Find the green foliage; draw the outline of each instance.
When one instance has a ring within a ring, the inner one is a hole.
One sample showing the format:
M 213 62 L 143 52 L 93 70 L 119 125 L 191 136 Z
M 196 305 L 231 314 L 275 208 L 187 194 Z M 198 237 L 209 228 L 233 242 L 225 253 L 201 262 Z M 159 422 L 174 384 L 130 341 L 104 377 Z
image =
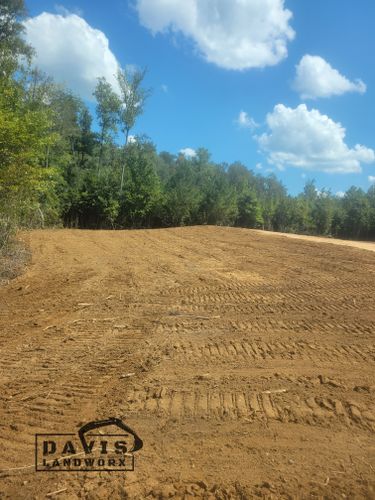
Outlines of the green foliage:
M 242 192 L 238 199 L 238 212 L 237 225 L 242 227 L 257 228 L 261 228 L 264 223 L 262 211 L 255 192 L 251 190 Z
M 342 201 L 342 205 L 344 210 L 342 235 L 356 239 L 362 237 L 367 238 L 370 222 L 370 206 L 368 198 L 362 189 L 354 187 L 351 187 L 346 193 Z
M 331 197 L 329 192 L 322 191 L 316 199 L 311 211 L 311 217 L 314 223 L 314 231 L 316 234 L 325 235 L 330 234 L 330 230 L 332 225 L 333 213 L 333 201 Z
M 125 153 L 128 143 L 130 130 L 134 127 L 137 117 L 141 115 L 144 111 L 145 102 L 150 92 L 142 87 L 142 83 L 146 74 L 146 70 L 140 70 L 136 69 L 131 71 L 118 69 L 117 79 L 121 94 L 120 103 L 118 110 L 118 121 L 125 136 Z M 120 192 L 122 193 L 124 183 L 125 169 L 125 162 L 123 162 L 120 185 Z
M 151 91 L 142 88 L 142 84 L 147 70 L 126 70 L 119 69 L 118 71 L 117 78 L 121 94 L 120 104 L 118 114 L 119 122 L 122 130 L 125 134 L 125 145 L 127 145 L 130 130 L 134 127 L 137 117 L 144 113 L 145 102 Z
M 262 214 L 264 222 L 264 229 L 269 230 L 274 230 L 273 220 L 277 205 L 288 195 L 285 188 L 278 180 L 274 174 L 265 177 L 258 175 L 255 180 L 255 188 L 262 210 Z
M 33 52 L 30 46 L 24 41 L 23 36 L 24 28 L 21 21 L 26 14 L 25 4 L 23 0 L 2 0 L 0 3 L 0 71 L 1 79 L 9 79 L 20 65 L 20 58 L 22 57 L 29 62 Z
M 369 208 L 368 224 L 369 236 L 373 239 L 375 239 L 375 183 L 368 191 L 367 196 Z
M 198 217 L 199 209 L 203 198 L 203 194 L 197 185 L 196 170 L 192 162 L 181 155 L 177 160 L 170 158 L 172 163 L 160 165 L 159 175 L 161 179 L 165 178 L 165 187 L 166 197 L 164 211 L 164 216 L 165 224 L 173 226 L 186 225 L 195 223 Z
M 293 199 L 289 196 L 282 199 L 277 205 L 274 212 L 272 220 L 274 230 L 282 232 L 293 232 L 293 227 L 295 220 L 295 215 Z
M 154 209 L 158 206 L 161 198 L 160 182 L 155 170 L 155 156 L 154 148 L 147 143 L 138 141 L 127 146 L 124 160 L 125 164 L 125 176 L 123 190 L 120 195 L 121 205 L 121 210 L 120 223 L 126 227 L 149 227 Z
M 117 132 L 118 116 L 120 109 L 121 103 L 119 98 L 111 86 L 103 76 L 98 81 L 97 85 L 93 94 L 97 102 L 96 112 L 97 111 L 98 122 L 100 127 L 100 143 L 102 144 L 110 140 L 113 134 Z
M 120 207 L 117 197 L 116 183 L 116 179 L 109 171 L 99 177 L 95 172 L 89 171 L 84 176 L 78 201 L 77 211 L 80 222 L 80 225 L 84 225 L 85 227 L 96 228 L 114 227 L 115 222 L 118 216 Z
M 202 186 L 203 196 L 199 209 L 199 223 L 218 225 L 233 225 L 237 217 L 238 213 L 235 190 L 229 183 L 225 172 L 220 166 L 218 167 L 211 164 L 206 164 L 201 170 L 200 174 L 199 185 Z
M 9 86 L 0 96 L 0 195 L 2 210 L 7 206 L 23 206 L 36 202 L 39 196 L 51 188 L 55 173 L 53 169 L 43 167 L 43 161 L 47 148 L 53 144 L 55 137 L 51 132 L 51 124 L 49 115 L 46 111 L 29 109 L 23 102 L 17 86 Z
M 104 78 L 99 79 L 94 93 L 97 103 L 96 109 L 99 133 L 93 132 L 90 112 L 81 99 L 37 69 L 29 66 L 33 50 L 22 39 L 24 7 L 23 0 L 9 0 L 0 3 L 0 250 L 5 246 L 19 225 L 40 226 L 63 222 L 66 226 L 92 228 L 130 228 L 175 226 L 193 224 L 231 225 L 280 231 L 375 239 L 375 185 L 367 193 L 353 186 L 342 199 L 334 196 L 328 191 L 317 191 L 314 181 L 309 180 L 301 194 L 295 197 L 289 196 L 283 184 L 273 175 L 265 177 L 250 170 L 239 162 L 230 165 L 213 163 L 208 151 L 201 147 L 192 158 L 163 152 L 157 155 L 154 145 L 146 138 L 139 137 L 129 143 L 129 133 L 144 110 L 149 91 L 143 88 L 144 71 L 118 71 L 119 96 Z M 121 147 L 116 142 L 118 130 L 125 134 L 125 145 Z

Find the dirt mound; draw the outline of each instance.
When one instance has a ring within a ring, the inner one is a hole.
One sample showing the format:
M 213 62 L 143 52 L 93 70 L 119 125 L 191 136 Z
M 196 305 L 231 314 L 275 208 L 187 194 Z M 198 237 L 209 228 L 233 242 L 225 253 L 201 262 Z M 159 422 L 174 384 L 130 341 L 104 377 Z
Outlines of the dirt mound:
M 31 232 L 30 243 L 33 257 L 27 273 L 0 289 L 0 345 L 3 361 L 0 366 L 0 498 L 195 498 L 218 499 L 322 497 L 333 498 L 373 498 L 375 494 L 375 352 L 374 341 L 375 255 L 352 248 L 262 234 L 256 231 L 228 228 L 198 227 L 190 228 L 114 232 L 57 230 Z M 120 418 L 139 433 L 145 445 L 136 455 L 135 472 L 39 473 L 34 470 L 35 433 L 73 433 L 84 423 L 112 416 Z

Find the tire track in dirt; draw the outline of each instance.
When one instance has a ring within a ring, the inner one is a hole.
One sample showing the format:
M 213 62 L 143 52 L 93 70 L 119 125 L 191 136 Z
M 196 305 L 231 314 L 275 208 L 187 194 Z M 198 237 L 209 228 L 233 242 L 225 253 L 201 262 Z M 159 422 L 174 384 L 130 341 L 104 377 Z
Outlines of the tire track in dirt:
M 44 493 L 66 488 L 66 498 L 168 498 L 167 491 L 180 491 L 203 498 L 250 498 L 262 494 L 261 483 L 272 483 L 272 493 L 279 498 L 317 491 L 310 478 L 319 477 L 318 495 L 335 497 L 323 474 L 340 471 L 340 495 L 370 495 L 374 483 L 371 469 L 375 431 L 374 360 L 374 296 L 375 258 L 368 252 L 267 236 L 241 229 L 199 227 L 125 232 L 53 231 L 30 233 L 34 261 L 27 274 L 0 291 L 0 345 L 5 362 L 0 367 L 0 443 L 1 467 L 17 467 L 33 461 L 34 432 L 73 432 L 81 422 L 116 415 L 133 424 L 145 442 L 132 483 L 125 486 L 123 476 L 94 474 L 87 476 L 27 475 L 29 498 L 44 498 Z M 0 497 L 17 498 L 22 497 L 24 476 L 7 476 L 0 488 Z
M 212 341 L 207 343 L 203 343 L 199 341 L 182 342 L 176 342 L 169 348 L 167 353 L 171 359 L 185 359 L 191 361 L 210 363 L 224 362 L 228 360 L 235 360 L 239 362 L 243 361 L 247 362 L 252 361 L 285 359 L 290 360 L 315 360 L 320 362 L 329 361 L 352 364 L 360 361 L 375 362 L 375 346 L 365 347 L 361 345 L 347 345 L 343 344 L 334 346 L 325 344 L 302 342 L 292 342 L 288 343 L 282 342 L 277 343 L 260 341 L 256 342 L 251 342 L 244 340 L 222 341 Z
M 283 422 L 326 423 L 335 418 L 347 425 L 357 425 L 366 429 L 375 431 L 375 406 L 370 408 L 351 400 L 345 401 L 317 396 L 313 396 L 303 399 L 296 395 L 289 396 L 282 394 L 283 390 L 273 392 L 281 392 L 277 395 L 247 391 L 233 391 L 206 390 L 185 391 L 163 387 L 150 387 L 146 390 L 132 390 L 127 398 L 127 403 L 123 410 L 127 414 L 154 414 L 160 417 L 168 417 L 178 419 L 190 418 L 205 419 L 224 419 L 235 420 L 244 419 L 248 422 L 258 419 L 277 420 Z
M 84 327 L 85 323 L 76 323 L 68 327 L 63 335 L 60 328 L 49 328 L 45 333 L 46 340 L 42 346 L 27 345 L 17 351 L 15 355 L 4 353 L 7 358 L 7 365 L 0 369 L 1 378 L 11 371 L 14 381 L 1 386 L 1 399 L 2 413 L 6 421 L 16 421 L 13 431 L 6 438 L 0 437 L 0 447 L 13 450 L 13 456 L 7 454 L 8 460 L 13 463 L 17 461 L 18 450 L 9 445 L 18 437 L 22 442 L 27 442 L 31 451 L 33 443 L 33 432 L 70 432 L 73 421 L 75 427 L 82 418 L 81 414 L 89 414 L 91 405 L 95 407 L 95 396 L 100 393 L 109 379 L 119 372 L 119 366 L 126 364 L 127 347 L 134 351 L 135 338 L 124 331 L 108 328 L 108 322 L 98 321 L 97 327 Z M 64 338 L 56 343 L 56 336 Z M 24 363 L 27 358 L 27 370 Z
M 57 280 L 49 284 L 48 273 L 49 264 L 56 265 L 48 259 L 44 264 L 47 273 L 45 283 L 33 283 L 34 292 L 30 293 L 21 286 L 13 285 L 13 299 L 20 302 L 17 312 L 20 318 L 26 318 L 16 328 L 22 332 L 16 345 L 8 340 L 15 334 L 6 325 L 1 339 L 3 356 L 6 362 L 0 365 L 0 405 L 5 431 L 0 433 L 0 450 L 11 450 L 3 455 L 1 468 L 7 468 L 10 464 L 22 466 L 33 461 L 34 434 L 38 432 L 72 432 L 80 422 L 95 417 L 96 399 L 105 388 L 106 384 L 129 366 L 129 353 L 136 360 L 137 342 L 142 341 L 142 333 L 139 329 L 138 318 L 132 314 L 134 298 L 130 290 L 135 287 L 128 269 L 122 279 L 127 288 L 122 288 L 104 273 L 96 273 L 92 270 L 74 272 L 68 278 L 56 267 Z M 50 296 L 43 300 L 43 307 L 37 315 L 24 304 L 25 297 L 33 310 L 44 287 L 50 288 Z M 81 265 L 95 265 L 96 253 L 100 254 L 97 245 L 93 245 L 93 253 L 81 257 Z M 112 314 L 111 304 L 117 296 L 124 307 L 119 317 Z M 67 309 L 67 313 L 55 315 L 53 303 L 59 299 Z M 93 289 L 103 290 L 108 286 L 111 293 L 105 290 L 94 296 Z M 107 253 L 111 246 L 101 245 L 101 251 Z M 78 248 L 83 239 L 78 237 L 75 242 Z M 62 246 L 56 242 L 54 252 Z M 80 262 L 79 258 L 73 256 L 73 262 Z M 69 248 L 63 252 L 69 257 Z M 10 307 L 7 320 L 11 318 Z M 39 318 L 30 321 L 28 317 Z

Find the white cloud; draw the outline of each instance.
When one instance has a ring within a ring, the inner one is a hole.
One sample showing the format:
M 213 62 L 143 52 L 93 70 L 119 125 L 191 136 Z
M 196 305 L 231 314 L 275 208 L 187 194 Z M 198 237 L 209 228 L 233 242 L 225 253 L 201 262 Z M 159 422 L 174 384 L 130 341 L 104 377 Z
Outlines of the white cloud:
M 275 65 L 287 57 L 287 44 L 294 38 L 295 34 L 289 23 L 293 14 L 284 7 L 284 0 L 141 0 L 135 0 L 141 24 L 150 30 L 153 34 L 160 33 L 181 33 L 193 41 L 198 51 L 207 61 L 226 69 L 241 70 L 252 68 L 259 68 Z
M 168 86 L 166 84 L 162 84 L 161 86 L 161 90 L 165 93 L 168 93 Z
M 278 103 L 271 114 L 267 114 L 267 124 L 270 132 L 254 138 L 256 138 L 261 148 L 268 156 L 268 161 L 280 169 L 290 166 L 310 171 L 320 171 L 330 173 L 339 173 L 343 174 L 361 172 L 361 163 L 373 163 L 375 159 L 375 152 L 371 149 L 358 144 L 351 150 L 345 142 L 346 131 L 341 124 L 335 122 L 327 116 L 314 109 L 310 111 L 304 103 L 293 109 Z
M 339 198 L 343 198 L 345 196 L 345 192 L 341 191 L 337 191 L 335 196 Z
M 236 120 L 236 122 L 239 126 L 243 128 L 247 128 L 253 130 L 259 126 L 252 117 L 249 116 L 247 112 L 241 110 Z
M 257 163 L 256 166 L 257 171 L 258 170 L 262 170 L 263 168 L 263 167 L 262 163 Z
M 179 153 L 183 155 L 187 158 L 192 158 L 196 157 L 196 151 L 194 149 L 190 148 L 184 148 L 179 151 Z
M 128 144 L 132 144 L 137 142 L 137 140 L 136 136 L 132 135 L 129 135 L 128 140 Z
M 55 10 L 57 13 L 62 15 L 64 16 L 74 13 L 72 14 L 77 14 L 77 15 L 82 17 L 83 16 L 83 12 L 79 7 L 75 7 L 72 9 L 68 10 L 67 8 L 60 4 L 55 4 Z
M 375 176 L 368 176 L 368 181 L 371 183 L 375 183 Z
M 108 40 L 104 33 L 91 27 L 83 18 L 75 14 L 69 13 L 62 15 L 57 15 L 44 12 L 38 16 L 25 21 L 26 35 L 27 41 L 36 49 L 37 55 L 35 61 L 37 66 L 55 78 L 56 81 L 65 83 L 74 91 L 86 99 L 93 100 L 92 93 L 97 82 L 97 78 L 103 76 L 117 89 L 116 75 L 118 67 L 118 62 L 110 49 Z
M 302 99 L 313 99 L 321 97 L 329 97 L 335 95 L 340 95 L 349 92 L 357 92 L 362 94 L 366 92 L 366 86 L 363 81 L 358 79 L 353 82 L 342 75 L 327 62 L 322 58 L 318 56 L 305 55 L 296 67 L 296 76 L 293 85 L 294 89 L 300 93 Z

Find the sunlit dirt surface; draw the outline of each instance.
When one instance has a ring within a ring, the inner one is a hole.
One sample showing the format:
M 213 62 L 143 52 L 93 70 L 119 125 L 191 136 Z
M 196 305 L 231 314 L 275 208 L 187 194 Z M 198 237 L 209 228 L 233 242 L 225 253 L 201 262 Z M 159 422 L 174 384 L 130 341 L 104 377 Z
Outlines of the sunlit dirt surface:
M 334 244 L 343 246 L 347 246 L 371 251 L 375 252 L 375 242 L 362 241 L 346 240 L 324 237 L 320 237 L 303 235 L 287 233 L 279 233 L 267 231 L 261 231 L 257 230 L 256 232 L 267 236 L 268 235 L 274 236 L 276 235 L 281 236 L 285 236 L 291 238 L 298 239 L 302 239 L 307 241 L 325 243 Z
M 34 257 L 26 273 L 0 289 L 0 497 L 13 499 L 200 498 L 212 499 L 281 498 L 375 498 L 375 254 L 369 251 L 241 229 L 209 227 L 187 228 L 112 232 L 68 230 L 34 231 L 27 236 Z M 34 433 L 74 433 L 83 423 L 112 416 L 119 417 L 136 431 L 144 441 L 144 448 L 136 453 L 135 472 L 37 473 L 34 469 Z

